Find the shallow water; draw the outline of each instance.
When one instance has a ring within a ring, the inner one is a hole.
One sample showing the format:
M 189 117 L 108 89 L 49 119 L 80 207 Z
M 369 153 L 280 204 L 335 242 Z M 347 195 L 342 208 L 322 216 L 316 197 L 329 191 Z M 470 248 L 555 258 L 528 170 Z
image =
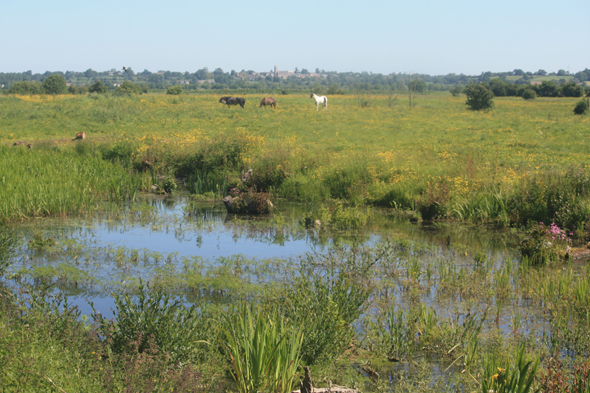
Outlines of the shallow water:
M 320 228 L 306 229 L 300 222 L 306 207 L 300 204 L 282 203 L 280 213 L 263 217 L 229 216 L 221 204 L 194 203 L 187 197 L 149 198 L 141 205 L 120 212 L 82 219 L 45 219 L 22 226 L 23 241 L 19 254 L 8 275 L 15 286 L 34 283 L 51 283 L 69 295 L 72 303 L 78 305 L 85 315 L 92 311 L 86 299 L 94 303 L 96 310 L 106 314 L 114 304 L 110 293 L 139 278 L 146 280 L 163 271 L 177 271 L 189 263 L 197 263 L 212 269 L 225 263 L 232 264 L 236 258 L 247 261 L 281 260 L 282 267 L 275 270 L 288 269 L 290 261 L 309 253 L 323 255 L 335 247 L 369 246 L 386 239 L 402 239 L 427 243 L 432 249 L 431 258 L 442 258 L 454 261 L 457 266 L 470 266 L 474 260 L 465 250 L 482 249 L 497 263 L 514 253 L 514 242 L 510 233 L 490 231 L 466 225 L 413 223 L 388 209 L 373 209 L 371 218 L 363 230 L 337 231 Z M 251 276 L 263 281 L 272 281 L 279 273 L 268 274 L 265 269 L 263 278 L 256 270 Z M 427 295 L 423 301 L 433 305 L 435 298 Z

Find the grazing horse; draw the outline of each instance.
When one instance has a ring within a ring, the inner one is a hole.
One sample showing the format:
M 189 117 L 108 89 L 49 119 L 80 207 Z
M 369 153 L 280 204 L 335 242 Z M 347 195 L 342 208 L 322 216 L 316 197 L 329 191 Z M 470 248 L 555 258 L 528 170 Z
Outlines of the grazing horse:
M 231 105 L 240 105 L 243 109 L 245 104 L 245 99 L 241 97 L 235 97 L 225 96 L 220 99 L 219 102 L 228 105 L 228 107 Z
M 319 110 L 319 104 L 323 102 L 324 110 L 328 110 L 327 109 L 328 100 L 326 96 L 318 96 L 313 93 L 312 92 L 309 98 L 314 98 L 316 103 L 316 110 Z
M 276 109 L 276 99 L 273 97 L 266 97 L 262 99 L 260 103 L 260 107 L 265 106 L 265 107 L 268 105 Z

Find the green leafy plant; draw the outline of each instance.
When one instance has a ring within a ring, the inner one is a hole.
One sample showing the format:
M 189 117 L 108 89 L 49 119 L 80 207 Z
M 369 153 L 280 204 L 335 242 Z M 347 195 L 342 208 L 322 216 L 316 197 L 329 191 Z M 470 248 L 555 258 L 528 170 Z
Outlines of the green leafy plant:
M 520 250 L 523 256 L 527 258 L 532 265 L 542 265 L 548 263 L 557 261 L 564 256 L 571 242 L 566 232 L 553 223 L 547 227 L 542 222 L 533 226 L 528 231 L 529 237 L 520 243 Z
M 182 94 L 183 90 L 181 86 L 177 85 L 176 86 L 172 86 L 168 87 L 166 94 L 171 95 L 178 95 Z
M 525 89 L 522 95 L 523 99 L 528 100 L 532 100 L 536 98 L 537 96 L 536 92 L 534 90 L 530 89 Z
M 292 391 L 301 357 L 300 353 L 303 337 L 303 327 L 288 326 L 284 318 L 279 316 L 276 312 L 271 315 L 266 315 L 260 310 L 255 310 L 252 305 L 243 305 L 237 315 L 233 316 L 225 315 L 226 326 L 225 330 L 231 363 L 233 377 L 239 392 L 244 393 L 256 393 L 262 391 L 277 393 L 285 393 Z
M 471 110 L 484 110 L 489 109 L 493 107 L 493 100 L 494 96 L 491 90 L 480 84 L 471 83 L 463 90 L 467 97 L 466 105 L 468 105 Z
M 535 390 L 531 389 L 539 363 L 539 358 L 537 355 L 536 360 L 528 360 L 525 355 L 525 345 L 519 345 L 516 355 L 515 364 L 508 364 L 503 367 L 498 361 L 496 357 L 491 356 L 486 359 L 484 378 L 481 383 L 481 393 L 487 393 L 491 392 L 500 393 L 520 393 L 539 392 L 539 389 Z
M 590 106 L 587 98 L 586 100 L 582 99 L 576 105 L 573 111 L 575 115 L 583 115 L 589 112 L 589 108 Z
M 298 325 L 305 326 L 305 335 L 301 349 L 303 362 L 307 365 L 318 364 L 335 358 L 343 353 L 350 344 L 354 336 L 354 331 L 351 325 L 365 310 L 367 300 L 371 292 L 370 288 L 363 287 L 344 271 L 339 273 L 333 272 L 321 273 L 302 272 L 300 277 L 295 280 L 284 292 L 275 299 L 277 308 L 288 318 Z
M 101 314 L 95 311 L 93 302 L 91 306 L 93 311 L 92 316 L 97 325 L 97 330 L 106 337 L 107 342 L 114 353 L 123 353 L 135 350 L 140 353 L 150 349 L 152 345 L 156 345 L 158 349 L 169 353 L 171 362 L 176 363 L 187 360 L 196 355 L 200 346 L 208 341 L 198 339 L 207 334 L 206 320 L 203 316 L 203 310 L 194 304 L 190 308 L 185 307 L 181 299 L 172 300 L 172 296 L 160 288 L 150 289 L 140 281 L 136 299 L 127 293 L 121 295 L 114 293 L 116 320 L 108 320 Z

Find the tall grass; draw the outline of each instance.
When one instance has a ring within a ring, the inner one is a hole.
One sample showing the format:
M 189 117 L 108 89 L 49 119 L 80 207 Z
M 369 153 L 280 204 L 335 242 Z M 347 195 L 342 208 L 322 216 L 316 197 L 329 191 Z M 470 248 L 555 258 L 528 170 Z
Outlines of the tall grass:
M 12 148 L 0 147 L 0 166 L 2 170 L 0 177 L 0 218 L 11 221 L 42 216 L 63 216 L 74 213 L 83 213 L 94 210 L 104 201 L 121 202 L 135 200 L 137 193 L 147 187 L 141 176 L 131 175 L 120 166 L 108 162 L 95 155 L 82 155 L 67 149 L 36 149 L 30 150 L 18 147 Z
M 286 393 L 291 391 L 295 382 L 301 357 L 300 351 L 304 332 L 302 326 L 289 326 L 285 320 L 276 312 L 266 316 L 262 310 L 255 311 L 251 306 L 244 305 L 235 317 L 225 316 L 226 324 L 225 330 L 234 379 L 239 393 L 254 393 L 262 391 L 277 393 Z

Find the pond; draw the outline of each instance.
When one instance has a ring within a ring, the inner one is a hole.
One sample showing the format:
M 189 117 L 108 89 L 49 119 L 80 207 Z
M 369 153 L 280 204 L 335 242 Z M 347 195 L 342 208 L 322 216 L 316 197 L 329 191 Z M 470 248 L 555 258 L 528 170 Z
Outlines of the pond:
M 119 290 L 141 278 L 148 281 L 164 271 L 168 273 L 196 263 L 203 269 L 213 269 L 225 265 L 239 263 L 261 266 L 273 261 L 284 266 L 295 265 L 306 255 L 324 255 L 334 248 L 370 247 L 388 240 L 416 242 L 432 247 L 427 259 L 453 261 L 459 266 L 472 266 L 474 250 L 482 250 L 496 265 L 508 258 L 515 258 L 515 237 L 509 232 L 500 232 L 471 226 L 445 223 L 412 223 L 408 218 L 389 209 L 372 209 L 367 225 L 361 230 L 337 230 L 318 227 L 306 228 L 301 222 L 308 205 L 284 202 L 280 205 L 280 211 L 272 216 L 257 217 L 228 215 L 222 204 L 192 202 L 187 196 L 173 197 L 152 197 L 130 208 L 95 217 L 74 219 L 45 219 L 23 225 L 19 229 L 23 234 L 23 241 L 13 265 L 7 276 L 12 278 L 12 285 L 33 284 L 53 285 L 70 296 L 70 300 L 86 314 L 91 312 L 87 300 L 93 301 L 97 310 L 106 313 L 113 305 L 110 291 Z M 264 280 L 279 279 L 280 272 L 270 273 L 266 268 Z M 261 279 L 259 271 L 254 273 Z

